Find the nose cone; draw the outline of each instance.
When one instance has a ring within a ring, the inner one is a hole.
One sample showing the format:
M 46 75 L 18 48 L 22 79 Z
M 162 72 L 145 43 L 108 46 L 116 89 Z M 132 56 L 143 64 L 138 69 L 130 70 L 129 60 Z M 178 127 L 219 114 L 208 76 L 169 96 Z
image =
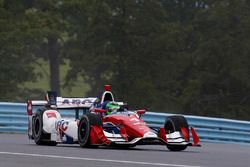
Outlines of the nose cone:
M 156 136 L 146 124 L 145 122 L 134 115 L 129 116 L 117 115 L 110 115 L 112 116 L 108 116 L 103 119 L 104 122 L 111 122 L 116 125 L 121 126 L 125 128 L 128 135 L 130 137 L 134 138 L 139 137 L 143 137 L 145 136 L 150 137 L 154 137 Z
M 152 133 L 150 128 L 148 127 L 144 121 L 140 119 L 135 116 L 131 116 L 126 119 L 124 121 L 123 119 L 124 125 L 126 128 L 127 132 L 130 137 L 144 137 L 145 135 L 148 136 L 152 137 L 155 134 L 153 133 Z

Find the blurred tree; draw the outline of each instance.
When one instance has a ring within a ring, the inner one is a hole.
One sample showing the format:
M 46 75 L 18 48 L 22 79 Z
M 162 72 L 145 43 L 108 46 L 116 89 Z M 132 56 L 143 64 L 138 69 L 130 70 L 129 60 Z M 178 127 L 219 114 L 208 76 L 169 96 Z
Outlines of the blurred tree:
M 194 29 L 199 40 L 197 41 L 198 46 L 194 53 L 196 70 L 192 80 L 198 83 L 196 93 L 193 97 L 193 101 L 189 100 L 184 106 L 185 110 L 195 114 L 225 117 L 237 117 L 243 119 L 249 118 L 248 114 L 249 104 L 249 95 L 250 91 L 249 82 L 249 37 L 250 33 L 249 30 L 250 26 L 249 22 L 250 16 L 249 3 L 244 0 L 237 1 L 235 0 L 225 0 L 221 1 L 216 1 L 208 6 L 206 10 L 201 10 L 193 21 Z
M 25 20 L 23 11 L 23 5 L 17 1 L 0 1 L 0 58 L 0 94 L 1 94 L 0 99 L 1 101 L 14 100 L 18 95 L 22 94 L 24 90 L 20 89 L 19 85 L 29 80 L 35 80 L 36 78 L 32 65 L 31 65 L 34 60 L 34 56 L 32 53 L 33 48 L 30 44 L 37 42 L 35 38 L 31 38 L 31 35 L 29 30 L 30 26 Z
M 75 39 L 69 42 L 69 46 L 76 46 L 72 52 L 67 53 L 71 60 L 71 70 L 67 78 L 70 83 L 79 74 L 86 78 L 92 88 L 91 94 L 99 92 L 104 83 L 111 83 L 119 97 L 128 102 L 134 107 L 145 106 L 152 110 L 177 112 L 181 112 L 190 114 L 224 116 L 230 117 L 235 116 L 243 118 L 247 115 L 249 87 L 249 60 L 249 45 L 248 35 L 249 17 L 247 1 L 236 1 L 232 0 L 218 1 L 198 1 L 194 0 L 182 1 L 132 1 L 104 1 L 88 1 L 88 8 L 84 8 L 85 14 L 81 15 L 88 21 L 80 25 L 75 33 Z M 79 51 L 79 46 L 83 46 Z
M 24 63 L 28 66 L 23 71 L 29 71 L 29 75 L 23 74 L 27 76 L 19 75 L 18 71 L 12 71 L 21 77 L 22 77 L 22 82 L 16 82 L 12 84 L 19 85 L 23 82 L 28 81 L 36 79 L 37 76 L 33 75 L 32 65 L 40 65 L 37 61 L 38 58 L 42 58 L 49 61 L 50 67 L 50 85 L 51 89 L 57 91 L 60 96 L 59 69 L 59 65 L 62 61 L 61 54 L 61 47 L 63 46 L 64 40 L 67 40 L 67 32 L 66 30 L 67 24 L 64 20 L 63 15 L 63 11 L 62 7 L 63 1 L 54 1 L 48 0 L 34 1 L 36 0 L 20 1 L 12 0 L 10 1 L 2 1 L 1 7 L 3 13 L 2 18 L 2 22 L 5 23 L 2 27 L 6 27 L 7 31 L 3 31 L 3 37 L 8 36 L 9 43 L 3 40 L 0 40 L 5 44 L 0 46 L 5 48 L 5 51 L 9 47 L 14 47 L 14 50 L 10 50 L 6 51 L 5 56 L 8 54 L 12 54 L 19 49 L 19 50 L 16 56 L 17 60 L 21 59 L 17 57 L 23 56 L 23 61 L 25 57 L 30 60 Z M 31 91 L 36 91 L 27 89 L 22 92 L 26 95 L 17 95 L 22 97 L 27 96 Z M 13 61 L 13 66 L 16 66 L 18 70 L 18 67 Z
M 39 38 L 40 42 L 36 44 L 41 48 L 37 50 L 36 55 L 38 57 L 45 58 L 43 59 L 48 60 L 50 69 L 50 84 L 51 90 L 54 90 L 58 92 L 58 95 L 60 95 L 59 66 L 62 61 L 61 55 L 61 51 L 64 43 L 65 38 L 67 38 L 67 24 L 63 16 L 63 1 L 51 0 L 42 0 L 40 1 L 30 0 L 26 2 L 27 7 L 26 12 L 27 18 L 29 19 L 29 23 L 33 26 L 34 31 L 37 33 L 36 37 Z
M 153 104 L 157 103 L 157 98 L 153 77 L 155 69 L 161 60 L 151 51 L 152 45 L 158 45 L 151 42 L 159 36 L 163 29 L 165 14 L 162 9 L 159 1 L 126 1 L 121 0 L 117 1 L 90 1 L 88 8 L 84 10 L 89 13 L 82 15 L 89 21 L 81 26 L 80 31 L 75 31 L 76 37 L 74 40 L 70 41 L 69 45 L 78 48 L 80 44 L 82 46 L 82 50 L 73 49 L 69 50 L 68 55 L 71 61 L 71 66 L 72 68 L 68 76 L 68 81 L 75 78 L 77 74 L 83 75 L 92 88 L 92 92 L 89 94 L 100 92 L 105 83 L 110 83 L 113 85 L 115 93 L 119 94 L 119 97 L 124 100 L 129 101 L 132 106 L 141 106 L 145 105 L 149 107 Z

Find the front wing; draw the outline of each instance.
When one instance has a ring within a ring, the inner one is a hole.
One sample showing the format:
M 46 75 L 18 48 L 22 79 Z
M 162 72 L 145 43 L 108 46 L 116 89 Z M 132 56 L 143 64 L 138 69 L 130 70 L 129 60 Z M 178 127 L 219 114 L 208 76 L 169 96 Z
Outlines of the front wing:
M 201 146 L 197 143 L 199 143 L 199 138 L 193 128 L 192 132 L 193 140 L 192 144 L 189 140 L 189 139 L 185 138 L 182 132 L 177 131 L 169 134 L 166 134 L 164 129 L 162 128 L 161 127 L 160 132 L 158 135 L 154 133 L 146 134 L 142 137 L 137 137 L 130 140 L 127 134 L 122 129 L 120 134 L 107 132 L 108 131 L 103 130 L 101 126 L 92 126 L 92 128 L 90 136 L 90 140 L 92 145 L 97 145 L 118 146 L 126 146 L 147 145 L 178 145 L 197 146 Z

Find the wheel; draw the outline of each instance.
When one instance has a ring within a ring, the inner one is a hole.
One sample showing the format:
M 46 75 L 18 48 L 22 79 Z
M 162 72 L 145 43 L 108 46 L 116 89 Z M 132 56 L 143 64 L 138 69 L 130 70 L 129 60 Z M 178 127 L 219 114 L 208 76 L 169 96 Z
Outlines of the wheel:
M 51 134 L 47 133 L 44 132 L 42 128 L 43 128 L 43 114 L 45 110 L 46 109 L 38 109 L 33 119 L 32 125 L 33 124 L 32 128 L 32 132 L 34 140 L 37 145 L 43 145 L 54 146 L 58 144 L 54 141 L 49 141 L 51 136 Z
M 95 145 L 95 146 L 90 144 L 90 136 L 91 126 L 95 125 L 100 126 L 102 125 L 102 121 L 99 115 L 93 114 L 94 113 L 89 113 L 87 114 L 82 116 L 79 122 L 78 129 L 78 141 L 81 147 L 99 147 Z
M 167 134 L 173 133 L 173 132 L 177 131 L 181 132 L 181 128 L 183 128 L 183 127 L 187 129 L 189 134 L 189 126 L 187 122 L 187 121 L 184 116 L 174 115 L 176 116 L 171 116 L 167 117 L 165 123 L 164 128 Z M 186 149 L 187 147 L 187 145 L 167 145 L 167 148 L 171 151 L 181 151 Z
M 180 115 L 181 116 L 177 115 L 173 115 L 175 116 L 170 116 L 166 118 L 164 128 L 167 134 L 172 133 L 175 131 L 181 131 L 182 126 L 183 127 L 187 129 L 189 132 L 189 126 L 185 117 Z

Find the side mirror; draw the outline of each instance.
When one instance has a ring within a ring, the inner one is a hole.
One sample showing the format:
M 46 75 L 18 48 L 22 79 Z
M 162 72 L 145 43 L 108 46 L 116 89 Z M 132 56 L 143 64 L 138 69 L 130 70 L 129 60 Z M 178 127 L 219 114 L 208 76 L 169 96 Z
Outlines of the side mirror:
M 102 114 L 107 112 L 107 110 L 99 108 L 95 108 L 91 111 L 98 113 L 101 113 Z
M 146 110 L 144 109 L 139 109 L 141 110 L 136 110 L 136 112 L 139 116 L 140 118 L 141 116 L 141 115 L 146 113 Z

